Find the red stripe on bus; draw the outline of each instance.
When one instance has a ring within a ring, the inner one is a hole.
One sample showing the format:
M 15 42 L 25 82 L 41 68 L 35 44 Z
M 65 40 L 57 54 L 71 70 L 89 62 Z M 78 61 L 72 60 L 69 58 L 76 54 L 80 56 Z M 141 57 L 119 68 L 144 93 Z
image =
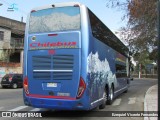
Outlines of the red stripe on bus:
M 48 36 L 57 36 L 59 34 L 48 34 Z
M 76 100 L 76 98 L 69 97 L 65 96 L 47 96 L 34 94 L 28 94 L 30 95 L 26 95 L 30 97 L 43 98 L 48 98 L 61 99 L 74 100 Z

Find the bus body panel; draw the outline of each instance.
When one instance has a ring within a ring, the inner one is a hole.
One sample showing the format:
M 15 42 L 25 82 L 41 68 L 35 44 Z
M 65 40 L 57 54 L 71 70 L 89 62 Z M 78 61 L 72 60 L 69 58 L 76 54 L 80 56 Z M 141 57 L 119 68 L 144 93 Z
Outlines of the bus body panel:
M 117 56 L 117 52 L 108 46 L 104 44 L 100 41 L 93 37 L 91 37 L 89 45 L 90 45 L 90 51 L 88 57 L 87 56 L 88 62 L 88 75 L 89 87 L 88 85 L 90 92 L 90 100 L 91 106 L 97 106 L 97 105 L 103 98 L 103 92 L 107 84 L 110 89 L 112 84 L 114 85 L 114 97 L 115 97 L 121 93 L 128 89 L 128 85 L 127 80 L 130 80 L 126 77 L 123 77 L 117 78 L 116 73 L 116 66 L 117 60 L 116 62 Z M 125 58 L 126 60 L 128 59 L 126 58 Z M 126 66 L 125 64 L 124 66 Z M 107 52 L 104 52 L 105 51 Z
M 91 108 L 93 108 L 99 105 L 103 102 L 103 93 L 106 88 L 107 85 L 108 89 L 109 92 L 112 85 L 114 86 L 114 97 L 115 97 L 121 93 L 128 89 L 128 84 L 129 79 L 128 79 L 127 75 L 124 77 L 120 76 L 120 77 L 116 74 L 118 73 L 117 68 L 117 64 L 118 64 L 122 65 L 126 70 L 128 66 L 127 65 L 128 58 L 118 52 L 106 44 L 105 44 L 100 40 L 94 37 L 92 31 L 91 22 L 92 21 L 88 20 L 89 21 L 89 37 L 87 63 L 87 77 L 89 86 L 90 96 L 90 100 Z M 110 40 L 115 39 L 109 36 Z M 89 12 L 88 10 L 87 14 Z
M 70 33 L 66 32 L 58 32 L 57 31 L 56 36 L 47 36 L 51 34 L 55 35 L 54 34 L 56 33 L 49 33 L 40 35 L 36 35 L 36 34 L 29 36 L 28 41 L 29 41 L 29 45 L 28 58 L 26 58 L 30 60 L 28 63 L 28 67 L 27 71 L 30 71 L 28 76 L 29 82 L 29 88 L 30 94 L 36 94 L 47 95 L 51 94 L 54 96 L 66 96 L 76 98 L 78 85 L 79 85 L 80 74 L 79 73 L 81 64 L 80 60 L 81 56 L 80 45 L 80 32 L 74 32 Z M 69 86 L 73 86 L 74 91 L 70 89 L 68 89 Z M 36 40 L 32 40 L 33 38 L 31 37 L 36 37 Z M 72 42 L 74 42 L 74 45 L 72 45 Z M 34 87 L 30 87 L 31 86 L 36 86 Z
M 110 86 L 111 83 L 115 81 L 115 75 L 114 60 L 115 56 L 114 53 L 116 53 L 112 49 L 101 42 L 95 38 L 93 37 L 91 37 L 90 42 L 90 49 L 89 54 L 87 58 L 89 62 L 88 63 L 88 78 L 90 81 L 89 86 L 91 93 L 91 101 L 90 101 L 92 106 L 96 106 L 99 102 L 103 100 L 103 93 L 105 89 L 105 86 L 108 85 Z M 103 51 L 109 51 L 104 53 Z M 118 86 L 117 84 L 114 85 Z
M 78 100 L 74 99 L 73 100 L 67 99 L 62 99 L 48 98 L 44 98 L 41 96 L 37 97 L 39 96 L 33 97 L 29 97 L 25 95 L 24 96 L 24 101 L 25 105 L 26 105 L 38 108 L 46 108 L 50 109 L 65 110 L 89 110 L 90 106 L 89 102 L 88 101 L 89 97 L 85 95 L 80 99 L 76 99 Z
M 40 34 L 33 34 L 29 35 L 28 40 L 29 48 L 27 49 L 32 50 L 38 50 L 53 49 L 70 48 L 81 48 L 81 35 L 80 31 L 69 31 L 65 32 L 65 31 L 63 32 L 51 32 Z
M 53 94 L 53 96 L 66 96 L 76 98 L 77 93 L 77 89 L 79 84 L 80 75 L 78 71 L 80 71 L 80 50 L 78 49 L 72 50 L 74 49 L 56 49 L 54 55 L 49 55 L 49 50 L 39 50 L 38 52 L 36 51 L 29 51 L 28 59 L 32 60 L 27 64 L 29 64 L 28 71 L 30 71 L 28 78 L 29 90 L 30 94 L 35 94 L 46 95 Z M 72 86 L 72 90 L 68 88 Z
M 40 108 L 63 109 L 74 110 L 76 109 L 89 110 L 90 108 L 88 89 L 88 87 L 86 87 L 86 89 L 83 95 L 80 99 L 76 99 L 80 77 L 81 77 L 85 80 L 86 86 L 88 85 L 86 77 L 86 70 L 87 60 L 86 58 L 87 54 L 86 50 L 87 43 L 82 41 L 81 39 L 85 39 L 87 41 L 88 34 L 85 35 L 78 31 L 66 31 L 62 32 L 52 32 L 40 34 L 30 34 L 27 41 L 29 51 L 26 50 L 26 54 L 28 51 L 28 54 L 24 57 L 30 61 L 31 61 L 33 56 L 40 56 L 42 60 L 42 62 L 44 57 L 48 57 L 50 56 L 52 60 L 54 55 L 72 55 L 74 56 L 73 73 L 72 80 L 34 80 L 33 78 L 34 74 L 33 69 L 33 61 L 32 63 L 28 62 L 28 65 L 24 67 L 27 68 L 26 73 L 24 76 L 29 76 L 29 90 L 31 94 L 29 95 L 24 94 L 24 103 L 27 105 Z M 85 19 L 81 23 L 81 29 L 83 29 L 85 34 L 86 29 L 86 25 L 88 25 L 87 21 L 85 20 L 87 18 L 86 14 L 81 14 L 81 19 Z M 47 86 L 47 82 L 51 82 L 58 83 L 58 88 L 49 88 L 45 86 Z M 68 47 L 63 44 L 67 44 L 72 43 L 72 41 L 74 46 Z M 57 96 L 57 94 L 62 95 L 67 95 L 69 94 L 71 96 L 65 97 Z M 84 8 L 79 10 L 84 11 L 86 10 L 85 6 L 81 6 Z M 36 41 L 32 40 L 36 35 Z M 86 45 L 81 49 L 82 45 L 80 44 Z M 40 75 L 44 76 L 40 72 L 39 76 Z M 85 26 L 83 22 L 86 21 Z M 55 95 L 49 95 L 50 93 Z M 45 61 L 43 64 L 46 65 Z M 26 35 L 28 34 L 27 32 Z M 54 46 L 52 45 L 55 44 Z M 65 47 L 67 48 L 62 48 Z
M 28 85 L 30 94 L 28 96 L 24 90 L 23 94 L 24 98 L 24 103 L 27 105 L 39 108 L 45 108 L 63 110 L 89 110 L 95 108 L 103 103 L 103 93 L 107 86 L 109 91 L 113 83 L 114 87 L 114 97 L 125 91 L 128 87 L 126 77 L 122 78 L 123 77 L 118 78 L 117 73 L 116 66 L 118 57 L 117 56 L 118 52 L 113 49 L 96 38 L 92 35 L 90 20 L 87 7 L 83 5 L 79 4 L 80 10 L 80 21 L 81 26 L 80 30 L 66 31 L 51 32 L 35 34 L 30 34 L 26 32 L 25 34 L 24 67 L 24 79 L 27 75 L 28 79 Z M 86 88 L 81 98 L 77 98 L 78 89 L 80 81 L 80 78 L 82 78 L 86 84 Z M 26 31 L 28 30 L 29 24 L 28 22 L 26 26 Z M 62 66 L 56 62 L 62 62 Z M 124 56 L 125 60 L 128 59 Z M 119 62 L 120 64 L 123 62 L 119 61 Z

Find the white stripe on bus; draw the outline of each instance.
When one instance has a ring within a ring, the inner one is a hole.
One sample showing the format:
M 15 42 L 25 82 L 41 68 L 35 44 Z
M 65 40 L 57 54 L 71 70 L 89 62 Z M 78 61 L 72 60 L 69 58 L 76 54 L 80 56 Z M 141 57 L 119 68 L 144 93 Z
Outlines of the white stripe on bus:
M 92 105 L 104 99 L 105 98 L 101 98 L 91 103 L 91 105 Z
M 35 72 L 73 72 L 73 70 L 32 70 Z
M 114 94 L 122 90 L 127 88 L 127 86 L 125 87 L 120 89 L 114 92 Z

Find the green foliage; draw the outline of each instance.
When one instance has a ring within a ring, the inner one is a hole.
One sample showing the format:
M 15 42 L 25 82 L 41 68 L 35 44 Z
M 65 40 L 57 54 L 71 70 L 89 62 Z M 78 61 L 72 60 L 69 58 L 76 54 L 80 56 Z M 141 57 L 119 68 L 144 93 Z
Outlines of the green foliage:
M 140 63 L 145 64 L 149 62 L 152 62 L 152 60 L 156 61 L 157 59 L 157 43 L 156 45 L 157 39 L 157 0 L 108 0 L 110 1 L 107 0 L 107 6 L 112 7 L 120 8 L 121 10 L 125 10 L 125 13 L 124 18 L 127 18 L 128 22 L 128 25 L 121 29 L 125 35 L 126 36 L 124 40 L 128 43 L 131 51 L 135 54 L 134 57 Z

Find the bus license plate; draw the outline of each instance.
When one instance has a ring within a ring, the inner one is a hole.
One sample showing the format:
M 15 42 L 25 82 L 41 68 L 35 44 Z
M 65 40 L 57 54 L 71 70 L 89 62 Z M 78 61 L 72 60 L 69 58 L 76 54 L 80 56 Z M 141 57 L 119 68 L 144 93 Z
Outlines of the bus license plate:
M 47 83 L 47 87 L 57 87 L 57 83 Z

